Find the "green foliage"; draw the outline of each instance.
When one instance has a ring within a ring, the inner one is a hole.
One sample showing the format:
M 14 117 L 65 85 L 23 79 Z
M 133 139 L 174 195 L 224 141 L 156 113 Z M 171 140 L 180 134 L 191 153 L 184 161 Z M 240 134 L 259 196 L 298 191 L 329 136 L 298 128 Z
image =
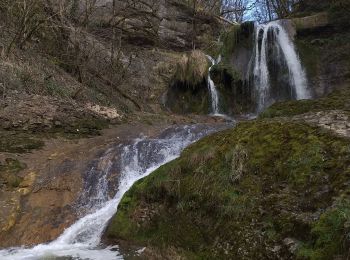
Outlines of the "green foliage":
M 347 255 L 349 249 L 350 235 L 350 202 L 349 198 L 341 198 L 337 201 L 335 206 L 327 210 L 314 225 L 311 232 L 313 236 L 312 242 L 303 246 L 299 252 L 299 256 L 312 260 L 324 260 L 331 259 L 335 256 Z
M 225 131 L 205 138 L 185 150 L 180 158 L 162 167 L 146 178 L 136 183 L 124 197 L 116 215 L 107 230 L 107 236 L 112 239 L 119 239 L 145 246 L 151 246 L 166 250 L 171 246 L 193 255 L 199 259 L 262 259 L 271 254 L 271 249 L 286 237 L 293 237 L 307 244 L 312 243 L 315 235 L 320 250 L 326 250 L 326 244 L 322 242 L 323 237 L 334 232 L 332 227 L 328 227 L 328 217 L 322 217 L 311 226 L 306 222 L 299 221 L 303 216 L 328 207 L 332 204 L 333 197 L 339 196 L 339 191 L 345 184 L 350 175 L 350 158 L 349 141 L 335 137 L 317 128 L 297 123 L 285 123 L 265 121 L 241 123 L 234 129 Z M 336 236 L 333 244 L 340 245 L 343 241 Z M 319 192 L 327 187 L 328 191 L 320 196 Z M 284 252 L 285 260 L 291 256 Z

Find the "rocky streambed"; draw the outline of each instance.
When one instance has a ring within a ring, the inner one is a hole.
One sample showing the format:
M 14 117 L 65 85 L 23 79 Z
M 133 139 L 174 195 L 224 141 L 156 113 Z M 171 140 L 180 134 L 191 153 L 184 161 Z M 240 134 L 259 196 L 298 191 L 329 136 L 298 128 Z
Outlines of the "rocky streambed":
M 93 214 L 101 209 L 115 196 L 116 192 L 132 184 L 122 183 L 126 169 L 137 166 L 141 176 L 160 164 L 177 156 L 184 147 L 201 137 L 209 133 L 229 126 L 220 120 L 207 117 L 197 118 L 190 121 L 202 121 L 202 124 L 191 124 L 184 126 L 177 124 L 188 119 L 174 117 L 172 126 L 164 122 L 152 125 L 140 123 L 134 123 L 122 125 L 104 131 L 102 135 L 94 138 L 77 140 L 68 140 L 61 138 L 47 140 L 43 149 L 29 154 L 19 155 L 15 158 L 26 166 L 21 172 L 23 179 L 16 188 L 6 190 L 2 192 L 2 207 L 8 211 L 3 211 L 2 220 L 3 225 L 0 240 L 2 248 L 21 246 L 31 247 L 37 244 L 53 241 L 67 228 L 86 215 Z M 64 242 L 66 246 L 63 251 L 67 252 L 84 240 L 91 250 L 91 244 L 86 237 L 91 237 L 90 231 L 73 231 L 75 238 L 68 234 L 69 240 Z M 92 225 L 100 228 L 100 234 L 111 215 L 98 218 Z M 16 255 L 8 255 L 9 251 L 2 251 L 3 257 L 25 257 L 34 252 Z M 140 151 L 129 158 L 122 158 L 129 148 Z M 35 255 L 55 255 L 49 247 L 45 250 L 33 253 Z M 135 139 L 139 142 L 140 147 L 132 147 Z M 116 209 L 117 202 L 109 204 Z M 139 140 L 144 140 L 144 144 Z M 62 255 L 60 251 L 57 255 Z

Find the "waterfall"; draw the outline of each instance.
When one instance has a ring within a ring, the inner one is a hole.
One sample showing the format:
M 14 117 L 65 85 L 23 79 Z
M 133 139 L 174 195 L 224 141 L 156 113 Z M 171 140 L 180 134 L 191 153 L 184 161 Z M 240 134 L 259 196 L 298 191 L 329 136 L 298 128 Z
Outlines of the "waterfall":
M 288 79 L 290 87 L 289 99 L 296 99 L 298 100 L 311 98 L 307 85 L 306 75 L 292 41 L 280 21 L 274 21 L 267 24 L 259 25 L 255 24 L 255 40 L 253 56 L 249 65 L 255 64 L 253 68 L 248 69 L 248 77 L 253 79 L 253 81 L 256 93 L 257 110 L 260 112 L 269 105 L 275 101 L 271 89 L 271 73 L 269 69 L 269 58 L 276 60 L 277 65 L 282 67 L 285 66 L 288 70 Z M 281 81 L 279 85 L 283 85 Z
M 211 103 L 211 111 L 213 115 L 217 116 L 221 116 L 220 112 L 219 103 L 219 94 L 216 88 L 215 84 L 211 78 L 210 73 L 213 67 L 221 61 L 221 57 L 219 57 L 217 61 L 212 58 L 211 56 L 207 55 L 207 57 L 210 61 L 211 62 L 211 66 L 209 67 L 208 80 L 208 90 L 210 91 Z
M 207 135 L 216 131 L 225 129 L 228 125 L 218 125 L 214 128 L 213 126 L 203 124 L 189 126 L 173 127 L 167 129 L 157 138 L 143 138 L 137 139 L 130 143 L 117 146 L 112 149 L 108 149 L 104 155 L 100 158 L 100 161 L 106 161 L 104 170 L 98 181 L 89 182 L 88 186 L 95 185 L 92 187 L 86 187 L 87 193 L 83 194 L 92 194 L 86 202 L 82 206 L 94 208 L 93 211 L 80 219 L 75 223 L 64 231 L 62 235 L 54 241 L 48 244 L 41 244 L 31 248 L 13 248 L 0 251 L 0 260 L 7 260 L 63 259 L 85 259 L 95 260 L 102 259 L 107 260 L 124 259 L 118 251 L 118 247 L 113 247 L 103 248 L 100 244 L 103 232 L 110 218 L 117 212 L 117 208 L 125 192 L 129 190 L 136 181 L 148 175 L 162 165 L 178 157 L 183 149 L 190 144 Z M 115 155 L 120 161 L 120 171 L 119 184 L 115 195 L 112 199 L 108 197 L 108 188 L 107 177 L 111 170 L 113 164 L 109 163 Z M 94 173 L 95 169 L 88 171 Z M 86 174 L 90 178 L 91 174 Z

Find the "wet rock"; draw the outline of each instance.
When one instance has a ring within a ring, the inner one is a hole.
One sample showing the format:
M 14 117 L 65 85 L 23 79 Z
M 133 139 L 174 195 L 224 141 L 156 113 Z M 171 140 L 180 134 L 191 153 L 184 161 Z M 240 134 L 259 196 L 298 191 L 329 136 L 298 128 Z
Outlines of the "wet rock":
M 329 111 L 323 111 L 312 113 L 307 113 L 302 115 L 296 116 L 292 119 L 297 120 L 301 120 L 313 124 L 317 125 L 321 127 L 329 130 L 341 136 L 350 137 L 350 114 L 344 111 L 338 110 L 333 110 Z

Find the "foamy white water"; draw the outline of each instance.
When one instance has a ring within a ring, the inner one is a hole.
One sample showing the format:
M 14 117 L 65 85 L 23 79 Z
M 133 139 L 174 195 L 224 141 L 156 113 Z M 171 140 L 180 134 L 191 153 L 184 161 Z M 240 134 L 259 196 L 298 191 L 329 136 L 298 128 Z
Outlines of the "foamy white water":
M 220 113 L 219 102 L 219 94 L 216 88 L 215 84 L 211 78 L 210 73 L 213 67 L 217 64 L 221 62 L 221 56 L 219 56 L 218 60 L 213 59 L 211 56 L 207 55 L 207 58 L 210 60 L 211 64 L 208 75 L 208 88 L 210 92 L 211 102 L 211 106 L 212 114 L 216 116 L 224 116 Z
M 290 84 L 295 92 L 296 100 L 312 98 L 307 86 L 307 80 L 306 75 L 292 41 L 280 21 L 274 21 L 267 24 L 260 25 L 256 24 L 254 55 L 255 55 L 255 63 L 253 71 L 254 75 L 254 82 L 258 95 L 257 99 L 258 103 L 258 111 L 261 111 L 269 105 L 270 99 L 270 77 L 268 67 L 268 62 L 267 58 L 268 54 L 268 35 L 271 31 L 276 39 L 275 43 L 278 51 L 282 50 L 278 58 L 283 59 L 288 67 Z
M 108 260 L 124 259 L 118 251 L 118 247 L 112 247 L 102 248 L 100 244 L 103 232 L 110 218 L 117 212 L 117 208 L 125 192 L 129 190 L 136 181 L 148 175 L 162 165 L 178 157 L 183 149 L 195 141 L 216 130 L 211 127 L 200 125 L 177 127 L 166 129 L 158 139 L 143 138 L 135 140 L 132 144 L 125 145 L 122 149 L 121 158 L 121 175 L 116 195 L 110 200 L 106 197 L 108 186 L 105 180 L 112 164 L 106 163 L 105 173 L 96 184 L 97 195 L 87 201 L 86 205 L 96 207 L 95 211 L 85 216 L 80 219 L 70 227 L 66 229 L 62 235 L 51 243 L 38 245 L 32 248 L 13 248 L 0 251 L 0 260 L 21 260 L 54 259 L 60 257 L 67 257 L 71 259 Z M 102 160 L 111 157 L 111 150 L 108 150 Z

